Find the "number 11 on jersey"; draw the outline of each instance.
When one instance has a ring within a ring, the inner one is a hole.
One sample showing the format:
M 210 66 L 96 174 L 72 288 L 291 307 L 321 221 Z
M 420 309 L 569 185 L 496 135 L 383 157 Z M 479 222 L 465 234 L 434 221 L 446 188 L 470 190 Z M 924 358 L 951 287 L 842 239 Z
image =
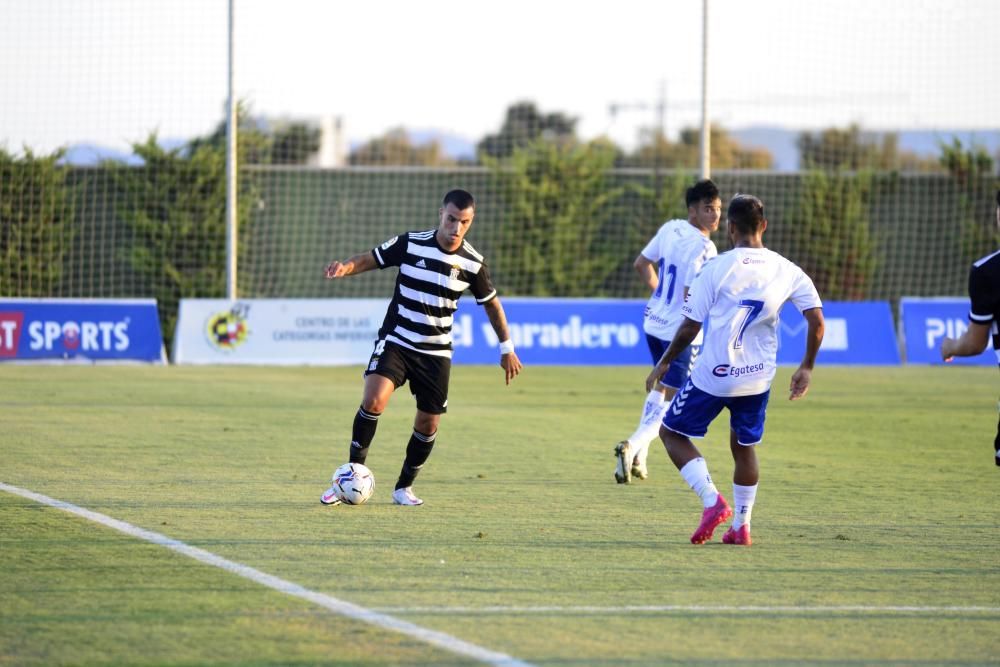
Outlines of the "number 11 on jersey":
M 665 279 L 669 276 L 669 284 L 666 291 L 666 297 L 664 301 L 667 305 L 671 303 L 675 287 L 677 272 L 677 266 L 671 263 L 664 272 L 664 263 L 661 259 L 659 270 L 659 282 L 653 296 L 659 298 L 663 292 Z

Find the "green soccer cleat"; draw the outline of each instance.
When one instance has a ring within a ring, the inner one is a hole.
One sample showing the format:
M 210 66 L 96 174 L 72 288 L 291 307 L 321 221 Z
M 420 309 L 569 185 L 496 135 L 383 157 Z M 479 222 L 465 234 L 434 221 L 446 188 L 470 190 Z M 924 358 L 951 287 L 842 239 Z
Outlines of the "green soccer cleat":
M 614 451 L 616 458 L 616 466 L 614 474 L 617 483 L 622 484 L 629 484 L 631 481 L 632 452 L 631 447 L 628 441 L 622 441 L 615 446 Z
M 648 477 L 648 471 L 646 461 L 641 459 L 637 456 L 633 460 L 631 466 L 631 475 L 641 480 L 646 480 Z

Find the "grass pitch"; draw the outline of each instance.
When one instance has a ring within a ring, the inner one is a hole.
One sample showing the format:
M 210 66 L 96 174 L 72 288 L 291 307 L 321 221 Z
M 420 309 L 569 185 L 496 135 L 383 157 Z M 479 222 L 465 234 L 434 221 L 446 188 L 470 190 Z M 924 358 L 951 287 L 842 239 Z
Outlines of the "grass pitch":
M 345 461 L 352 419 L 361 397 L 360 369 L 0 366 L 0 404 L 3 410 L 0 480 L 132 523 L 287 580 L 538 665 L 743 664 L 995 664 L 1000 651 L 1000 565 L 997 560 L 999 471 L 992 462 L 997 381 L 995 368 L 817 368 L 808 398 L 787 402 L 788 367 L 778 370 L 761 457 L 761 484 L 753 516 L 754 546 L 748 549 L 713 542 L 697 548 L 687 541 L 700 516 L 700 505 L 657 445 L 650 457 L 650 480 L 622 487 L 613 483 L 613 443 L 632 432 L 640 412 L 646 368 L 529 368 L 508 388 L 498 368 L 457 366 L 436 449 L 415 487 L 427 504 L 416 509 L 392 506 L 390 494 L 412 425 L 413 399 L 404 387 L 383 416 L 368 462 L 377 479 L 375 497 L 363 507 L 321 507 L 317 499 L 334 467 Z M 370 626 L 22 497 L 0 493 L 0 665 L 374 665 L 475 663 L 403 635 Z M 727 425 L 720 419 L 701 445 L 719 489 L 731 497 Z

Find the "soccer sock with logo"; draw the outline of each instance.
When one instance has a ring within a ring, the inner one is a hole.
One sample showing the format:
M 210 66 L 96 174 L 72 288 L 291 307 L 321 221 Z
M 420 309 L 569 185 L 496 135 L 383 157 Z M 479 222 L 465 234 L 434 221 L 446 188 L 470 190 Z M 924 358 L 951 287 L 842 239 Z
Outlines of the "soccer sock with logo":
M 634 455 L 641 461 L 645 459 L 649 444 L 658 435 L 661 422 L 668 404 L 665 400 L 664 394 L 654 389 L 650 391 L 645 401 L 643 413 L 636 431 L 627 439 L 632 447 Z
M 376 431 L 380 414 L 367 411 L 360 407 L 354 419 L 349 462 L 364 464 L 366 460 L 370 445 Z
M 733 483 L 733 508 L 734 516 L 732 526 L 733 530 L 738 530 L 743 524 L 749 524 L 757 490 L 757 485 L 748 486 L 738 485 Z
M 395 489 L 405 488 L 411 486 L 430 454 L 435 442 L 436 432 L 429 435 L 422 434 L 414 430 L 408 443 L 405 457 Z
M 688 462 L 680 471 L 683 478 L 701 499 L 705 508 L 709 508 L 715 505 L 719 496 L 718 491 L 712 480 L 705 459 L 700 456 Z

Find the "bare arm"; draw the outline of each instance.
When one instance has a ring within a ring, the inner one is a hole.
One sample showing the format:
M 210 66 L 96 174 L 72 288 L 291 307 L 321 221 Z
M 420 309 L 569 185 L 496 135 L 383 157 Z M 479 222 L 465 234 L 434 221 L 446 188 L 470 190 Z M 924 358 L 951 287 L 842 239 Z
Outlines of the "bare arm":
M 986 349 L 989 339 L 990 325 L 970 322 L 967 329 L 959 339 L 944 338 L 941 345 L 941 356 L 944 361 L 951 361 L 953 357 L 958 356 L 962 357 L 978 355 Z
M 825 322 L 821 308 L 813 308 L 802 312 L 807 322 L 806 350 L 800 365 L 791 378 L 789 400 L 796 400 L 806 395 L 811 379 L 811 374 L 825 331 Z
M 655 263 L 648 259 L 640 253 L 636 258 L 633 265 L 643 283 L 647 285 L 651 291 L 655 290 L 659 285 L 658 272 Z
M 684 349 L 688 347 L 701 330 L 703 324 L 685 317 L 673 338 L 668 348 L 664 353 L 659 361 L 647 377 L 646 382 L 646 392 L 651 391 L 660 377 L 666 372 L 672 362 Z
M 377 264 L 375 259 L 371 252 L 365 252 L 354 256 L 342 262 L 338 260 L 333 261 L 325 268 L 325 277 L 328 279 L 334 279 L 362 273 L 377 268 Z
M 505 382 L 508 386 L 511 380 L 518 375 L 523 367 L 510 342 L 510 333 L 505 314 L 498 296 L 483 305 L 491 325 L 501 344 L 507 343 L 511 346 L 509 352 L 501 352 L 500 365 L 505 370 Z

